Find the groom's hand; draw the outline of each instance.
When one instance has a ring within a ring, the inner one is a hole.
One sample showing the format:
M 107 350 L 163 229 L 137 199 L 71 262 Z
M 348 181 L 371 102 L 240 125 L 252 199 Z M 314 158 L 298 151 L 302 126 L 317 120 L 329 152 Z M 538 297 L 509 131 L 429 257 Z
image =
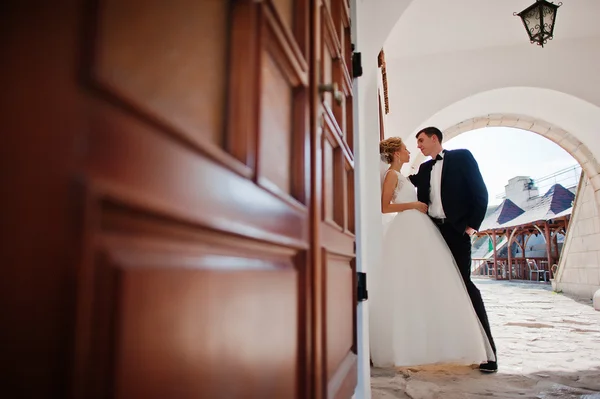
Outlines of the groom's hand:
M 474 229 L 470 227 L 467 227 L 465 232 L 470 236 L 474 235 L 477 231 Z

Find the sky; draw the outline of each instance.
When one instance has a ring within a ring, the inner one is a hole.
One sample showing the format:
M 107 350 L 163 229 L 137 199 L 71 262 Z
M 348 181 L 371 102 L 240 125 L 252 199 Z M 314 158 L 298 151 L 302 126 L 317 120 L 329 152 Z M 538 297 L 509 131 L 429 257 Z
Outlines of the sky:
M 570 167 L 577 167 L 577 161 L 558 145 L 540 135 L 523 130 L 503 127 L 490 127 L 474 130 L 464 133 L 444 143 L 444 148 L 449 150 L 463 148 L 470 149 L 478 163 L 488 190 L 490 205 L 499 204 L 502 200 L 495 197 L 504 193 L 504 188 L 510 178 L 517 176 L 529 176 L 534 179 L 542 178 L 560 170 Z M 556 179 L 546 180 L 540 183 L 539 187 L 541 196 L 556 182 L 564 185 L 575 184 L 580 169 L 562 175 Z

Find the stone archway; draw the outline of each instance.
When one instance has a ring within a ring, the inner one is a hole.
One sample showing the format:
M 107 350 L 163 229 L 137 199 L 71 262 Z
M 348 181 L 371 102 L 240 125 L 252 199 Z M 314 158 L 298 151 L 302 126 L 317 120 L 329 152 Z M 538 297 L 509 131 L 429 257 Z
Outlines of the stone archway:
M 450 140 L 462 133 L 477 129 L 488 127 L 496 127 L 500 126 L 525 130 L 538 134 L 557 144 L 566 151 L 578 161 L 590 182 L 593 188 L 596 201 L 600 205 L 600 165 L 587 146 L 573 135 L 557 125 L 539 119 L 524 115 L 514 114 L 490 114 L 467 119 L 453 125 L 443 130 L 444 137 L 444 141 Z M 423 162 L 423 155 L 419 154 L 412 164 L 415 167 Z
M 600 165 L 588 147 L 576 137 L 561 127 L 537 118 L 516 114 L 489 114 L 482 116 L 466 119 L 443 130 L 445 140 L 449 140 L 463 133 L 473 130 L 488 127 L 500 126 L 525 130 L 540 135 L 557 144 L 571 155 L 581 166 L 584 173 L 584 177 L 578 187 L 576 203 L 581 205 L 575 207 L 569 229 L 577 223 L 581 212 L 590 212 L 581 207 L 585 201 L 595 203 L 596 211 L 592 219 L 598 219 L 600 214 Z M 589 255 L 596 260 L 596 245 L 591 245 L 592 241 L 599 237 L 597 233 L 591 230 L 583 234 L 588 237 L 578 237 L 582 234 L 575 234 L 579 239 L 588 240 L 587 243 L 581 243 L 578 249 L 572 247 L 573 240 L 569 239 L 565 242 L 565 247 L 553 285 L 553 289 L 564 290 L 581 295 L 580 288 L 575 288 L 584 281 L 570 282 L 573 278 L 565 275 L 565 273 L 579 273 L 579 263 Z M 592 193 L 585 193 L 585 198 L 578 198 L 586 192 L 582 187 L 589 184 Z M 417 165 L 422 162 L 423 157 L 420 153 L 415 161 Z M 593 270 L 597 271 L 599 266 L 596 261 Z M 573 258 L 570 257 L 571 252 L 577 252 Z
M 572 134 L 559 126 L 537 118 L 519 114 L 503 113 L 505 114 L 489 114 L 467 119 L 443 129 L 444 141 L 449 140 L 463 133 L 473 130 L 488 127 L 507 127 L 525 130 L 540 135 L 557 144 L 571 155 L 582 167 L 584 175 L 578 187 L 576 201 L 568 231 L 568 236 L 563 248 L 563 254 L 553 284 L 553 288 L 558 291 L 562 291 L 580 296 L 587 296 L 598 287 L 592 278 L 584 276 L 590 273 L 598 273 L 600 266 L 597 261 L 600 251 L 596 250 L 600 234 L 594 226 L 599 224 L 600 216 L 600 165 L 588 147 Z M 423 161 L 423 155 L 419 153 L 411 166 L 416 169 Z M 572 229 L 580 221 L 587 227 L 580 229 Z
M 586 145 L 584 144 L 574 136 L 560 127 L 542 120 L 523 115 L 511 114 L 491 114 L 466 120 L 458 123 L 444 130 L 444 140 L 448 140 L 462 133 L 480 128 L 498 126 L 514 128 L 525 130 L 538 134 L 546 138 L 560 146 L 578 161 L 587 176 L 590 180 L 597 195 L 600 188 L 600 165 Z

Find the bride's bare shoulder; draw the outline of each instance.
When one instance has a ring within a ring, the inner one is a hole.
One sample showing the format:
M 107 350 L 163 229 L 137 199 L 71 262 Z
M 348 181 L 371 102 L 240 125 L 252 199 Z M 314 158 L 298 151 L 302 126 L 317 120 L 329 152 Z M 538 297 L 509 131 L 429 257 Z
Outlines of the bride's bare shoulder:
M 397 172 L 392 169 L 385 170 L 384 179 L 386 181 L 390 180 L 388 181 L 398 180 L 399 177 Z
M 397 186 L 399 182 L 399 178 L 397 174 L 392 171 L 392 169 L 388 169 L 385 173 L 383 180 L 383 188 L 386 189 L 390 189 L 390 190 Z

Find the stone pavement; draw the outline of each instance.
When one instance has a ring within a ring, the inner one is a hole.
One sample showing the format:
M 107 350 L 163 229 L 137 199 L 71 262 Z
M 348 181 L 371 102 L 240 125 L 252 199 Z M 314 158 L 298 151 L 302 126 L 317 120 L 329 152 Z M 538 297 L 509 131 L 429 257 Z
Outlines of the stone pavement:
M 600 313 L 592 308 L 590 300 L 578 300 L 552 292 L 550 286 L 543 284 L 505 282 L 479 279 L 475 281 L 483 295 L 498 351 L 499 373 L 486 375 L 473 368 L 460 366 L 433 366 L 417 368 L 372 369 L 372 399 L 408 398 L 417 399 L 524 398 L 600 399 Z

